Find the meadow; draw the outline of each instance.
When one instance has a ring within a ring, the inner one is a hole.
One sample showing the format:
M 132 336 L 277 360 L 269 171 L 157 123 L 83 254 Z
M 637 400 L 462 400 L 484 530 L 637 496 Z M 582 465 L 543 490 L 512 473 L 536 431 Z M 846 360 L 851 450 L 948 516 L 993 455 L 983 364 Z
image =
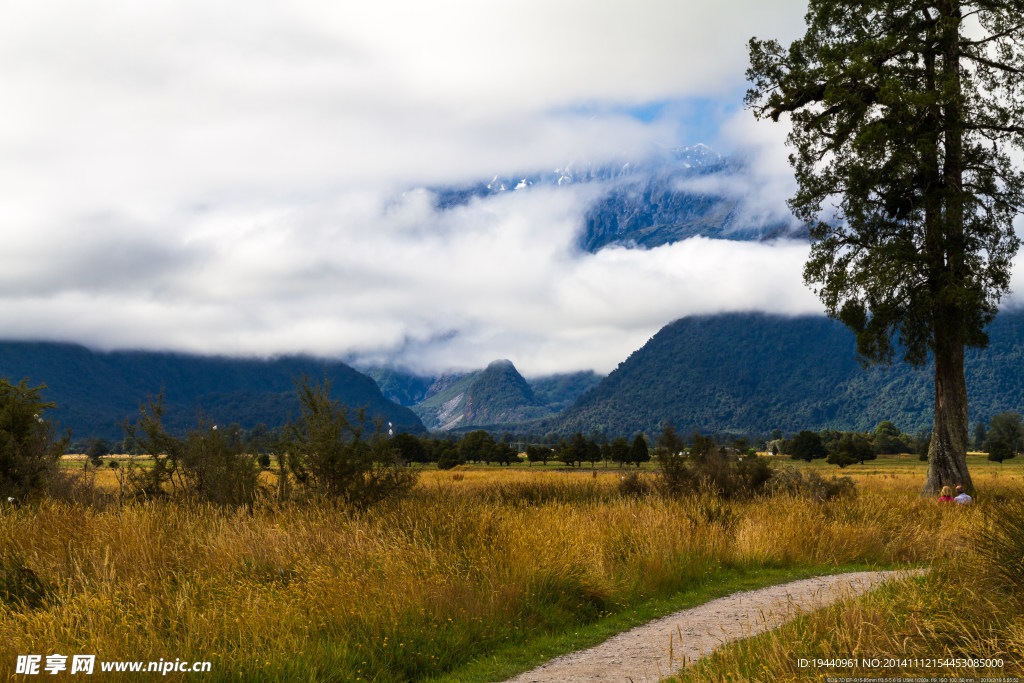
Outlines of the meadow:
M 0 511 L 0 672 L 10 673 L 19 654 L 95 654 L 99 660 L 211 661 L 211 671 L 202 680 L 305 680 L 309 681 L 500 680 L 556 654 L 583 647 L 651 618 L 740 589 L 851 569 L 934 566 L 928 578 L 892 586 L 857 602 L 841 605 L 720 653 L 689 675 L 691 680 L 819 680 L 822 672 L 798 668 L 796 658 L 811 655 L 1002 654 L 1008 672 L 1021 673 L 1022 612 L 983 587 L 990 578 L 974 541 L 998 519 L 1001 501 L 1013 501 L 1024 463 L 996 464 L 971 456 L 979 504 L 963 509 L 919 497 L 925 464 L 909 457 L 885 458 L 840 470 L 814 463 L 801 469 L 852 476 L 857 493 L 821 501 L 797 491 L 728 502 L 707 493 L 674 498 L 624 485 L 622 470 L 548 467 L 425 469 L 411 495 L 357 512 L 328 504 L 275 504 L 271 497 L 243 509 L 163 501 L 96 505 L 48 500 Z M 116 485 L 113 472 L 103 467 L 93 482 L 100 493 Z M 643 469 L 640 480 L 654 481 L 655 472 Z M 791 460 L 772 459 L 779 467 L 795 467 Z

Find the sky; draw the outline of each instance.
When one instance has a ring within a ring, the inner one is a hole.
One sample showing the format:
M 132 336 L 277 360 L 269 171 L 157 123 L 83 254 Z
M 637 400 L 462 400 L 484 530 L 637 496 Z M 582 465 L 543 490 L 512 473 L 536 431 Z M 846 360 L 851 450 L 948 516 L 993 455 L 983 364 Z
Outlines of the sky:
M 753 220 L 785 218 L 785 199 L 794 189 L 781 126 L 758 122 L 742 107 L 747 40 L 754 35 L 790 41 L 801 33 L 805 3 L 785 0 L 556 0 L 486 3 L 475 0 L 340 2 L 304 0 L 166 0 L 128 1 L 16 0 L 0 3 L 0 332 L 4 338 L 69 341 L 99 349 L 132 348 L 253 356 L 300 353 L 386 363 L 426 373 L 482 367 L 495 358 L 510 358 L 526 376 L 585 369 L 608 372 L 666 324 L 684 315 L 753 309 L 786 314 L 821 313 L 821 305 L 800 281 L 808 246 L 799 242 L 750 243 L 699 238 L 647 250 L 614 247 L 587 254 L 575 246 L 593 190 L 537 188 L 474 201 L 452 210 L 438 211 L 429 188 L 616 158 L 700 142 L 749 160 L 742 177 L 717 179 L 714 191 L 741 197 Z

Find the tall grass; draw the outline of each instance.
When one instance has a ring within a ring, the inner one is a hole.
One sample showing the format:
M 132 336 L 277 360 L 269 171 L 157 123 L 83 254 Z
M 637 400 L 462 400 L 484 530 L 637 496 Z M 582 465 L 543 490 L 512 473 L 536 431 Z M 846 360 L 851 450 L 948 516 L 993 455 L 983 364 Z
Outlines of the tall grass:
M 1024 500 L 1015 490 L 980 487 L 982 504 L 965 508 L 955 505 L 935 506 L 945 532 L 932 539 L 932 545 L 941 550 L 929 575 L 891 584 L 857 600 L 848 601 L 804 617 L 781 628 L 726 647 L 678 676 L 681 681 L 775 681 L 820 680 L 823 674 L 834 677 L 887 677 L 905 675 L 973 680 L 986 676 L 1024 676 L 1024 522 Z M 800 665 L 800 660 L 831 659 L 854 658 L 856 665 L 827 669 Z
M 700 584 L 726 567 L 754 572 L 761 568 L 866 563 L 885 565 L 931 562 L 974 524 L 972 511 L 958 517 L 909 493 L 881 489 L 820 503 L 793 495 L 728 503 L 706 494 L 673 500 L 656 495 L 620 496 L 620 474 L 477 471 L 428 473 L 411 496 L 356 513 L 328 505 L 258 506 L 236 509 L 155 501 L 100 508 L 47 500 L 33 507 L 0 509 L 0 672 L 10 669 L 19 654 L 82 653 L 108 660 L 212 660 L 215 678 L 394 681 L 426 678 L 454 670 L 486 652 L 597 621 L 654 596 L 669 595 Z

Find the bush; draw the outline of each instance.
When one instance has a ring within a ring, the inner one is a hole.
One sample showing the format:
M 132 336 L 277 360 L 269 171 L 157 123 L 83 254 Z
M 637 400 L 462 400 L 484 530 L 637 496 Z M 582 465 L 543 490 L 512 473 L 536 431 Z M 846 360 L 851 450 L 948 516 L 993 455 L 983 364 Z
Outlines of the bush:
M 856 489 L 853 480 L 849 477 L 839 477 L 833 476 L 827 479 L 812 471 L 805 475 L 797 468 L 785 468 L 775 471 L 771 480 L 767 483 L 766 490 L 773 494 L 785 493 L 805 497 L 818 502 L 832 499 L 838 497 L 855 495 Z
M 1019 414 L 1011 412 L 1006 412 L 992 417 L 983 446 L 988 453 L 989 460 L 998 462 L 1015 457 L 1024 438 L 1024 422 Z
M 622 476 L 618 485 L 618 490 L 619 494 L 625 497 L 639 497 L 651 493 L 654 489 L 651 483 L 645 478 L 640 476 L 638 472 L 634 471 Z
M 154 466 L 142 468 L 129 461 L 126 478 L 131 494 L 143 497 L 155 497 L 172 493 L 225 505 L 241 505 L 251 503 L 256 495 L 259 472 L 255 460 L 246 452 L 237 430 L 218 430 L 217 425 L 211 425 L 200 416 L 198 428 L 189 432 L 182 438 L 177 438 L 166 431 L 162 424 L 163 407 L 161 395 L 140 409 L 140 416 L 135 424 L 124 424 L 131 450 L 152 456 Z
M 448 470 L 465 463 L 458 457 L 457 451 L 454 448 L 443 450 L 438 458 L 437 465 L 438 469 L 443 470 Z
M 289 425 L 284 446 L 286 467 L 299 483 L 316 496 L 335 499 L 354 506 L 362 507 L 409 490 L 415 483 L 416 476 L 400 462 L 399 453 L 391 444 L 379 423 L 369 439 L 364 437 L 365 413 L 361 409 L 350 419 L 347 408 L 330 398 L 330 382 L 319 384 L 303 380 L 297 386 L 302 409 L 301 419 Z
M 0 378 L 0 496 L 21 499 L 40 493 L 48 484 L 57 468 L 57 463 L 71 437 L 55 438 L 55 428 L 44 418 L 45 411 L 54 408 L 55 404 L 41 401 L 40 394 L 45 385 L 30 388 L 25 379 L 15 386 L 6 379 Z
M 259 469 L 257 463 L 246 451 L 236 432 L 218 430 L 217 426 L 206 423 L 200 418 L 199 427 L 186 435 L 181 452 L 181 470 L 188 492 L 210 502 L 226 505 L 250 504 L 254 499 L 258 486 Z
M 697 437 L 688 462 L 678 453 L 664 453 L 659 457 L 663 486 L 669 495 L 692 494 L 704 489 L 712 491 L 718 496 L 724 498 L 749 498 L 763 491 L 766 484 L 772 477 L 773 470 L 765 460 L 754 456 L 746 456 L 734 459 L 725 455 L 708 439 Z

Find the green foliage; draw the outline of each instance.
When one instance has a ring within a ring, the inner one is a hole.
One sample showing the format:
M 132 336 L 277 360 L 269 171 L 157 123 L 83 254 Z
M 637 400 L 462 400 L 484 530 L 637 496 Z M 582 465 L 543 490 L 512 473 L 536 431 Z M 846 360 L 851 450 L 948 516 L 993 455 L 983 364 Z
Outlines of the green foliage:
M 791 126 L 788 138 L 798 189 L 788 206 L 808 228 L 812 242 L 803 277 L 823 302 L 827 313 L 855 332 L 858 352 L 866 363 L 891 363 L 898 350 L 907 362 L 918 367 L 934 357 L 936 396 L 931 458 L 924 493 L 958 481 L 971 488 L 966 462 L 968 409 L 964 367 L 964 347 L 985 348 L 999 300 L 1009 290 L 1012 260 L 1021 244 L 1012 222 L 1024 203 L 1024 176 L 1014 166 L 1009 152 L 1024 149 L 1024 109 L 1019 96 L 1024 68 L 1024 33 L 1019 28 L 1020 2 L 955 0 L 922 6 L 905 2 L 810 0 L 806 34 L 785 49 L 776 41 L 751 40 L 748 78 L 753 84 L 745 100 L 759 118 L 787 115 Z
M 765 486 L 772 476 L 773 470 L 764 459 L 748 456 L 730 457 L 718 449 L 711 440 L 695 434 L 695 445 L 688 462 L 672 451 L 665 450 L 659 458 L 662 486 L 669 495 L 691 495 L 701 491 L 709 491 L 722 498 L 730 499 L 751 497 L 763 491 Z
M 391 438 L 391 447 L 396 450 L 400 459 L 406 463 L 422 463 L 429 462 L 429 455 L 426 448 L 421 440 L 414 435 L 406 432 L 399 432 Z
M 439 470 L 448 470 L 465 463 L 459 456 L 456 449 L 452 447 L 453 448 L 442 450 L 437 460 L 437 466 Z
M 587 439 L 578 431 L 570 437 L 569 442 L 563 442 L 560 446 L 558 450 L 557 458 L 561 461 L 570 466 L 577 465 L 587 459 L 589 452 Z
M 494 361 L 486 369 L 453 378 L 451 382 L 412 408 L 429 429 L 469 428 L 473 426 L 490 426 L 514 423 L 550 416 L 554 410 L 535 397 L 532 388 L 508 360 Z
M 707 433 L 763 434 L 774 428 L 793 435 L 801 429 L 870 432 L 881 422 L 889 419 L 910 435 L 933 427 L 933 366 L 917 369 L 905 364 L 864 369 L 858 364 L 854 334 L 824 316 L 786 317 L 758 314 L 725 314 L 684 318 L 666 326 L 556 420 L 544 423 L 543 429 L 569 433 L 599 429 L 613 436 L 660 432 L 666 421 Z M 1024 311 L 1003 311 L 988 328 L 991 341 L 986 351 L 967 351 L 965 361 L 972 422 L 1009 409 L 1024 413 L 1024 384 L 1016 379 L 1024 359 Z
M 140 409 L 140 416 L 134 424 L 124 424 L 129 444 L 134 452 L 150 455 L 154 461 L 152 467 L 140 467 L 130 460 L 126 476 L 130 493 L 138 496 L 151 497 L 172 494 L 195 498 L 222 505 L 246 505 L 254 500 L 258 486 L 259 466 L 246 447 L 237 424 L 221 430 L 200 415 L 198 426 L 179 439 L 165 429 L 162 420 L 164 410 L 161 395 Z
M 637 434 L 632 444 L 629 455 L 629 462 L 638 466 L 645 462 L 648 462 L 651 458 L 647 442 L 643 434 Z
M 29 387 L 27 378 L 16 385 L 0 377 L 0 496 L 19 498 L 31 496 L 43 491 L 56 471 L 57 461 L 63 453 L 69 438 L 59 439 L 55 437 L 54 428 L 45 417 L 45 411 L 55 408 L 55 404 L 43 401 L 40 395 L 45 386 Z
M 818 433 L 807 430 L 803 430 L 793 438 L 789 447 L 790 454 L 793 459 L 805 460 L 809 462 L 813 459 L 826 457 L 828 452 L 821 437 Z
M 986 423 L 980 421 L 976 423 L 973 435 L 973 446 L 975 450 L 982 450 L 987 434 Z
M 271 428 L 280 427 L 301 410 L 292 377 L 323 376 L 331 380 L 337 398 L 349 405 L 366 406 L 368 416 L 382 415 L 403 430 L 422 430 L 422 424 L 412 411 L 387 401 L 373 380 L 341 362 L 303 357 L 284 357 L 268 360 L 215 357 L 133 351 L 95 352 L 76 345 L 33 342 L 0 342 L 0 376 L 41 378 L 48 385 L 41 396 L 60 405 L 60 423 L 80 435 L 98 436 L 113 443 L 123 437 L 122 425 L 125 419 L 134 420 L 140 403 L 159 390 L 164 398 L 163 425 L 173 433 L 180 434 L 194 427 L 197 413 L 201 411 L 222 426 L 236 422 L 245 430 L 261 423 Z
M 712 438 L 703 436 L 696 432 L 693 434 L 693 442 L 688 456 L 697 463 L 719 456 L 719 451 L 717 446 Z
M 789 206 L 809 226 L 813 242 L 804 278 L 815 287 L 829 312 L 856 331 L 859 352 L 870 361 L 889 361 L 895 353 L 893 338 L 898 336 L 906 360 L 921 365 L 947 331 L 970 346 L 985 345 L 984 327 L 993 319 L 999 298 L 1009 287 L 1010 262 L 1019 245 L 1011 221 L 1024 200 L 1024 183 L 1011 164 L 1006 149 L 1020 145 L 1024 111 L 1014 96 L 1024 62 L 1020 30 L 1006 30 L 1019 22 L 1019 7 L 1014 3 L 983 3 L 976 9 L 987 40 L 968 40 L 962 12 L 979 3 L 957 1 L 932 6 L 926 12 L 911 3 L 860 2 L 840 5 L 836 0 L 812 0 L 807 12 L 807 34 L 785 51 L 778 42 L 751 39 L 748 102 L 758 117 L 790 116 L 792 159 L 799 188 Z M 824 203 L 838 196 L 838 216 L 821 216 Z
M 663 478 L 667 483 L 685 480 L 685 474 L 682 470 L 686 467 L 686 462 L 689 456 L 686 452 L 684 440 L 676 433 L 674 425 L 667 423 L 656 443 L 655 456 L 659 466 L 663 473 Z M 673 488 L 674 484 L 669 484 L 669 489 Z M 695 434 L 695 439 L 700 437 Z
M 889 420 L 884 420 L 876 428 L 874 434 L 874 452 L 878 454 L 895 454 L 909 451 L 909 436 L 902 434 L 896 426 Z
M 866 460 L 873 459 L 877 456 L 871 444 L 863 435 L 848 432 L 829 451 L 827 459 L 828 463 L 837 465 L 841 468 L 857 463 L 862 463 Z
M 631 449 L 629 442 L 624 437 L 618 437 L 611 442 L 610 447 L 610 460 L 618 463 L 621 465 L 629 461 Z
M 1020 414 L 1008 411 L 995 416 L 991 419 L 987 436 L 982 448 L 987 451 L 989 460 L 998 462 L 1015 457 L 1024 442 L 1024 425 Z
M 518 459 L 518 453 L 506 443 L 502 441 L 497 443 L 494 448 L 493 455 L 494 460 L 499 464 L 507 466 Z
M 548 446 L 528 445 L 525 450 L 529 463 L 540 462 L 546 464 L 547 460 L 552 457 L 553 451 Z
M 223 505 L 240 505 L 252 503 L 257 490 L 259 466 L 254 458 L 248 453 L 237 429 L 221 429 L 200 417 L 198 427 L 188 432 L 183 440 L 181 449 L 180 472 L 186 491 L 207 501 Z
M 352 506 L 363 507 L 392 496 L 399 495 L 409 490 L 415 482 L 415 475 L 399 463 L 397 450 L 393 448 L 379 422 L 375 432 L 367 438 L 364 432 L 365 416 L 363 411 L 357 411 L 354 417 L 350 417 L 348 409 L 330 396 L 330 382 L 317 383 L 305 380 L 296 383 L 302 406 L 302 417 L 288 426 L 284 447 L 287 469 L 306 490 L 316 496 L 337 500 Z
M 554 375 L 528 380 L 530 387 L 537 402 L 554 411 L 560 411 L 571 405 L 581 394 L 597 385 L 603 377 L 590 370 L 573 373 Z
M 460 459 L 466 462 L 491 462 L 495 457 L 495 442 L 492 436 L 485 430 L 476 430 L 463 436 L 458 445 L 458 451 Z
M 104 439 L 96 438 L 91 438 L 87 447 L 85 453 L 90 463 L 97 467 L 100 466 L 102 457 L 111 454 L 110 445 Z

